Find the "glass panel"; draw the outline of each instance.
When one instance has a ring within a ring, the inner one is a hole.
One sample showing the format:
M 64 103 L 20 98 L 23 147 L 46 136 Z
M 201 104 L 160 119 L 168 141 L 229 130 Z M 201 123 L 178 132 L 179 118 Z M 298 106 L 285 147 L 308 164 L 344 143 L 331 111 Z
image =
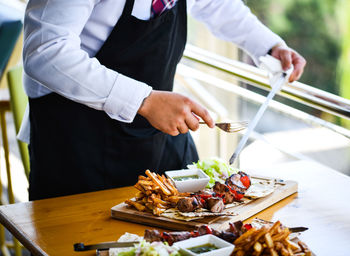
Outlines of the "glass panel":
M 268 108 L 241 154 L 239 160 L 235 162 L 238 167 L 248 169 L 297 160 L 309 160 L 318 162 L 334 169 L 350 175 L 350 142 L 349 131 L 329 122 L 299 110 L 292 104 L 288 105 L 274 100 Z M 208 108 L 215 120 L 220 121 L 230 120 L 235 121 L 252 119 L 265 99 L 266 92 L 253 91 L 249 84 L 243 83 L 233 76 L 213 68 L 207 67 L 194 62 L 185 59 L 179 64 L 176 78 L 175 91 L 188 95 Z M 200 159 L 216 156 L 228 161 L 244 132 L 229 134 L 216 128 L 212 130 L 202 124 L 199 131 L 192 133 L 199 151 Z M 339 133 L 339 129 L 345 133 Z

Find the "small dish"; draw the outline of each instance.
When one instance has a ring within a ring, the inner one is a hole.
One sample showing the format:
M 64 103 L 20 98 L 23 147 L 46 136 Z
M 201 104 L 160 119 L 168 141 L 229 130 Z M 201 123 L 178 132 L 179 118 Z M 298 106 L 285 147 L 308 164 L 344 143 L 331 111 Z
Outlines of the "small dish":
M 225 256 L 230 256 L 234 249 L 234 245 L 222 239 L 210 234 L 206 235 L 205 235 L 189 239 L 174 243 L 175 246 L 178 247 L 183 255 L 192 256 L 212 256 L 216 255 Z M 188 249 L 190 248 L 197 247 L 203 245 L 207 245 L 205 244 L 209 244 L 213 245 L 218 248 L 214 250 L 206 252 L 200 253 L 195 253 Z
M 183 170 L 178 170 L 166 171 L 165 173 L 174 183 L 179 192 L 196 192 L 201 190 L 205 188 L 208 183 L 210 179 L 202 170 L 198 169 L 185 169 Z M 192 178 L 184 180 L 179 180 L 179 178 L 184 178 L 189 177 L 192 176 L 197 176 L 194 178 Z

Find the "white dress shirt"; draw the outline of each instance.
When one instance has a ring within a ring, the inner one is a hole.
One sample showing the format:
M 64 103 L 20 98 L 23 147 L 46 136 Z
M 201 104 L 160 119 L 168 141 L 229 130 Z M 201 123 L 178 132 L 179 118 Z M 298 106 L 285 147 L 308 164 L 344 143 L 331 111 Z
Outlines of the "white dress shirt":
M 24 48 L 23 53 L 24 77 L 24 85 L 27 95 L 33 99 L 47 94 L 51 92 L 55 92 L 74 101 L 84 104 L 95 109 L 105 111 L 111 118 L 124 122 L 132 122 L 144 98 L 148 96 L 152 89 L 149 85 L 126 76 L 115 70 L 111 70 L 100 64 L 94 56 L 100 49 L 121 16 L 126 0 L 30 0 L 27 6 L 24 23 Z M 241 0 L 187 0 L 188 12 L 196 19 L 206 24 L 213 34 L 222 39 L 233 42 L 246 51 L 256 60 L 276 44 L 284 41 L 261 23 L 257 19 L 244 4 Z M 132 15 L 143 20 L 149 19 L 151 14 L 151 0 L 135 0 Z M 28 142 L 29 132 L 28 110 L 25 116 L 19 138 Z

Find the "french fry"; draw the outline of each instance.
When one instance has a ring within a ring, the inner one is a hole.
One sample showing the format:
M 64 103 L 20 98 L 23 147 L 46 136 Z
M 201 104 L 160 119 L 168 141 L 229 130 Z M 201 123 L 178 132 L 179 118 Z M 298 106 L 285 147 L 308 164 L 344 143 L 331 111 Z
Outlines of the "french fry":
M 244 256 L 245 255 L 245 251 L 241 250 L 238 250 L 235 255 L 238 256 Z
M 256 252 L 260 253 L 255 255 L 258 255 L 262 252 L 263 248 L 264 247 L 260 244 L 262 243 L 256 242 L 253 247 L 255 252 Z
M 272 248 L 274 247 L 274 243 L 270 234 L 271 233 L 266 233 L 264 236 L 265 241 L 268 248 Z
M 155 185 L 154 184 L 152 181 L 144 180 L 139 180 L 138 183 L 142 185 L 151 186 Z
M 144 193 L 148 196 L 150 196 L 152 194 L 152 190 L 148 190 Z
M 135 188 L 144 193 L 146 193 L 145 189 L 138 183 L 137 182 L 134 186 Z
M 305 255 L 307 256 L 311 256 L 311 252 L 305 243 L 301 241 L 298 241 L 298 244 L 301 248 L 304 253 L 305 251 Z
M 286 238 L 286 240 L 285 238 L 283 242 L 286 246 L 287 244 L 287 247 L 290 247 L 292 251 L 295 251 L 300 250 L 302 249 L 298 246 L 299 245 L 295 243 Z
M 280 233 L 276 234 L 272 236 L 273 241 L 281 241 L 288 237 L 291 232 L 290 232 L 288 228 L 286 228 Z
M 147 180 L 148 177 L 142 176 L 144 175 L 139 175 L 138 178 L 139 182 L 141 180 Z
M 167 202 L 162 200 L 158 198 L 155 198 L 153 199 L 154 203 L 159 204 L 166 206 L 169 204 Z
M 280 256 L 311 256 L 311 252 L 308 248 L 305 243 L 301 242 L 295 243 L 289 240 L 289 234 L 291 233 L 288 228 L 284 228 L 279 221 L 270 226 L 270 227 L 266 225 L 259 229 L 252 228 L 245 232 L 239 238 L 234 241 L 235 247 L 232 256 L 242 255 L 259 256 Z
M 254 228 L 252 228 L 250 229 L 246 232 L 244 233 L 238 238 L 236 240 L 234 243 L 236 246 L 240 246 L 239 245 L 244 243 L 248 237 L 256 231 L 256 229 Z
M 270 251 L 270 255 L 273 256 L 278 256 L 278 253 L 272 248 L 270 248 L 269 251 Z M 269 233 L 268 232 L 268 234 L 269 234 Z
M 176 203 L 183 197 L 175 196 L 168 196 L 170 197 L 166 197 L 164 200 L 172 203 Z
M 168 189 L 172 192 L 173 195 L 177 195 L 179 193 L 178 191 L 171 183 L 168 179 L 165 179 L 164 183 Z
M 145 194 L 141 191 L 138 191 L 135 196 L 136 199 L 139 200 L 143 198 L 144 196 L 145 198 Z
M 152 187 L 148 185 L 141 184 L 141 185 L 145 191 L 149 191 L 152 190 Z
M 268 231 L 268 228 L 265 226 L 262 227 L 262 228 L 256 231 L 254 236 L 252 236 L 251 242 L 246 244 L 243 248 L 246 250 L 247 250 L 251 247 L 255 245 L 255 243 L 259 241 Z
M 137 202 L 130 200 L 126 200 L 125 203 L 131 206 L 133 206 L 139 211 L 145 211 L 146 207 L 143 205 Z
M 160 188 L 160 187 L 154 184 L 153 183 L 152 190 L 156 191 L 161 189 Z
M 157 184 L 165 195 L 171 195 L 171 193 L 165 186 L 157 177 L 156 175 L 148 170 L 146 170 L 146 175 L 151 178 L 153 182 Z
M 294 253 L 293 251 L 289 246 L 287 249 L 290 255 L 295 255 L 295 251 Z
M 163 205 L 163 204 L 158 203 L 157 202 L 156 207 L 162 209 L 167 209 L 168 208 L 167 205 Z
M 276 233 L 281 224 L 280 221 L 276 221 L 271 227 L 269 231 L 269 232 L 271 236 L 275 233 Z
M 284 247 L 282 247 L 280 251 L 280 254 L 283 256 L 287 256 L 292 255 L 294 254 L 290 254 L 290 252 Z
M 152 203 L 146 203 L 145 206 L 150 210 L 153 212 L 154 206 Z

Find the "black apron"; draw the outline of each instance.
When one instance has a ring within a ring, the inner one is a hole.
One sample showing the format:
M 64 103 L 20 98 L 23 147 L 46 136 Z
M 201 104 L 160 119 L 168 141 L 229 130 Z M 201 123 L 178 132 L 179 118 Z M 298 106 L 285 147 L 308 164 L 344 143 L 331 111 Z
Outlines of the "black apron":
M 166 170 L 186 168 L 186 165 L 198 160 L 197 152 L 193 141 L 189 133 L 176 136 L 167 135 L 152 127 L 146 119 L 138 114 L 131 124 L 121 122 L 111 119 L 105 112 L 96 110 L 67 99 L 54 93 L 35 99 L 29 99 L 30 109 L 31 135 L 29 148 L 31 165 L 29 195 L 30 200 L 60 196 L 131 185 L 136 184 L 138 175 L 143 174 L 148 169 L 161 173 Z M 147 21 L 140 20 L 131 15 L 135 0 L 127 0 L 122 15 L 106 41 L 96 55 L 101 64 L 122 74 L 148 84 L 156 90 L 172 91 L 176 67 L 182 56 L 186 41 L 187 27 L 186 0 L 179 0 L 175 6 L 158 17 Z

